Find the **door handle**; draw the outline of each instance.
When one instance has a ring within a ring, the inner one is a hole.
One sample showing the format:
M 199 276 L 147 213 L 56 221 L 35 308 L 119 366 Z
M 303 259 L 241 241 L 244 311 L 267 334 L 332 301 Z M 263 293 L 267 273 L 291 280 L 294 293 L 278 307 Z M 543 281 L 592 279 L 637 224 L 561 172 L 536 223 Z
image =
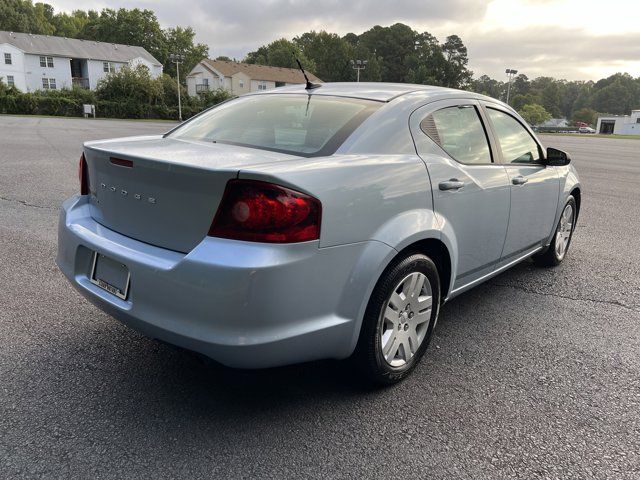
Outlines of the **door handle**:
M 445 190 L 458 190 L 464 187 L 464 182 L 460 181 L 455 178 L 453 178 L 447 181 L 443 181 L 439 183 L 439 189 L 444 191 Z
M 528 182 L 528 179 L 523 176 L 517 176 L 512 179 L 512 184 L 517 185 L 523 185 Z

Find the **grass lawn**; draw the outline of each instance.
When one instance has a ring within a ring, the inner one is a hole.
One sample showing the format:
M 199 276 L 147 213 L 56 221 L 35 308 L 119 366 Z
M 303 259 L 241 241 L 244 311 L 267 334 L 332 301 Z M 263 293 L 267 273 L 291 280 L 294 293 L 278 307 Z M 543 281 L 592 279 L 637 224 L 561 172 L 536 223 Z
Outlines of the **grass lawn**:
M 120 121 L 152 122 L 154 123 L 159 122 L 178 123 L 178 120 L 162 119 L 137 119 L 131 118 L 129 119 L 125 118 L 121 119 L 115 118 L 107 118 L 99 117 L 95 118 L 91 117 L 85 118 L 81 116 L 69 116 L 49 115 L 27 114 L 0 114 L 0 117 L 6 116 L 7 117 L 14 117 L 37 118 L 74 119 L 97 120 Z
M 640 135 L 624 135 L 602 134 L 591 134 L 569 133 L 540 133 L 540 135 L 559 136 L 570 136 L 586 138 L 600 138 L 621 139 L 625 139 L 640 140 Z

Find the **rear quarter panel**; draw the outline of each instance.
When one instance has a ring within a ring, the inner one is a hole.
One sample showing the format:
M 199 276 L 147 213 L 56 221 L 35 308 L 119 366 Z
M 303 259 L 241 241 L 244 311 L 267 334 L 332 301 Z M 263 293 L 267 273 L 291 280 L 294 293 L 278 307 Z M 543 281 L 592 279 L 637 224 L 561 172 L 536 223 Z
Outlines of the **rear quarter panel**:
M 286 163 L 265 165 L 259 168 L 240 170 L 239 177 L 273 182 L 303 191 L 319 199 L 322 204 L 322 216 L 320 248 L 371 240 L 381 241 L 396 249 L 401 248 L 406 240 L 418 234 L 440 236 L 433 213 L 430 180 L 424 163 L 415 155 L 344 155 L 322 158 L 302 159 Z

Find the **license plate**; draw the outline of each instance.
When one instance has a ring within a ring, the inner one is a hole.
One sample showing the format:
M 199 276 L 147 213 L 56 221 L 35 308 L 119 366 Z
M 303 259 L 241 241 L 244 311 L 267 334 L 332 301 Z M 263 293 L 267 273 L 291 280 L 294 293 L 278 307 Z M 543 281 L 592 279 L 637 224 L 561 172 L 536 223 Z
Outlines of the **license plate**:
M 125 265 L 110 258 L 104 255 L 94 252 L 90 277 L 90 282 L 121 299 L 126 300 L 128 293 L 130 282 L 130 274 L 128 269 Z

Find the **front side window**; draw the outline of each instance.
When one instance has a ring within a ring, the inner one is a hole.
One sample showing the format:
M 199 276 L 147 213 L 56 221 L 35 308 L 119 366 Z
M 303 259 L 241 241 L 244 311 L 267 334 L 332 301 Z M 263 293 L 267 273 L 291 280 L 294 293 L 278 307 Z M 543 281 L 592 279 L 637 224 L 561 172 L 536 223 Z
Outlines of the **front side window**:
M 258 83 L 258 89 L 259 91 L 263 91 L 267 89 L 267 87 L 266 82 L 262 81 Z
M 7 78 L 7 82 L 8 86 L 15 86 L 15 83 L 14 76 L 8 75 Z
M 374 101 L 318 95 L 282 94 L 284 95 L 256 95 L 239 98 L 225 103 L 204 113 L 174 130 L 168 136 L 177 138 L 237 145 L 292 154 L 307 157 L 331 155 L 365 119 L 380 107 L 383 103 Z
M 46 57 L 47 67 L 54 68 L 53 57 L 48 56 L 50 57 Z
M 115 72 L 115 66 L 113 63 L 109 62 L 103 62 L 103 71 L 106 73 L 111 73 Z
M 4 63 L 7 64 L 12 64 L 12 57 L 11 53 L 4 53 Z
M 427 116 L 420 124 L 422 131 L 426 134 L 454 159 L 460 163 L 469 164 L 490 164 L 492 160 L 490 150 L 485 131 L 476 108 L 472 105 L 461 105 L 441 109 Z
M 487 112 L 496 133 L 502 152 L 504 163 L 511 163 L 526 164 L 539 163 L 541 160 L 540 151 L 538 145 L 529 133 L 518 120 L 506 113 L 492 108 L 487 108 Z
M 49 81 L 49 88 L 55 90 L 56 88 L 56 80 L 54 78 L 50 78 Z
M 242 80 L 239 81 L 239 86 L 240 88 L 244 88 L 244 81 Z
M 42 78 L 42 85 L 43 89 L 49 89 L 49 79 L 47 78 Z
M 39 58 L 39 62 L 41 67 L 47 67 L 47 63 L 46 58 L 45 56 L 40 56 Z

